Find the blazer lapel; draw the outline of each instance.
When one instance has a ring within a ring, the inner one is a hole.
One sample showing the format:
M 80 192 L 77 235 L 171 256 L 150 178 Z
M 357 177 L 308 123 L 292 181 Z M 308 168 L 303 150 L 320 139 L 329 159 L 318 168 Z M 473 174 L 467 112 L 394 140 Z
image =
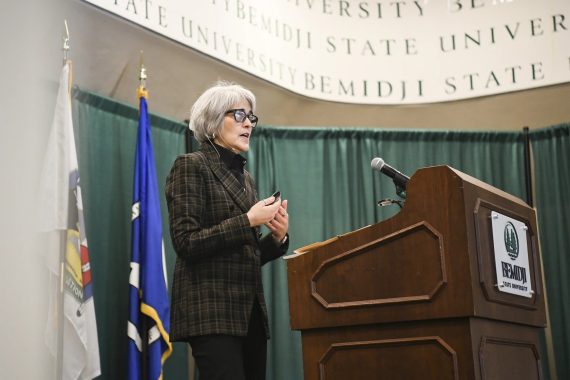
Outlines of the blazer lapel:
M 243 212 L 247 212 L 253 204 L 252 200 L 247 195 L 248 192 L 241 184 L 224 164 L 218 154 L 210 144 L 204 143 L 201 148 L 202 152 L 205 154 L 207 162 L 213 173 L 219 180 L 226 189 L 232 198 Z

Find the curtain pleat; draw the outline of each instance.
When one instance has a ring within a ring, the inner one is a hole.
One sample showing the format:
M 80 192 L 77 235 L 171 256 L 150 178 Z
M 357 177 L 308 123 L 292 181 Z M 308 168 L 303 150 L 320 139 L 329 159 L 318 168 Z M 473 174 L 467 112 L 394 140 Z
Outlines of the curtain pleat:
M 570 124 L 564 124 L 531 133 L 535 170 L 536 198 L 535 205 L 538 215 L 540 237 L 549 306 L 550 320 L 553 339 L 553 350 L 556 361 L 558 379 L 570 379 L 570 327 L 568 323 L 570 319 L 570 205 L 569 201 L 570 193 Z

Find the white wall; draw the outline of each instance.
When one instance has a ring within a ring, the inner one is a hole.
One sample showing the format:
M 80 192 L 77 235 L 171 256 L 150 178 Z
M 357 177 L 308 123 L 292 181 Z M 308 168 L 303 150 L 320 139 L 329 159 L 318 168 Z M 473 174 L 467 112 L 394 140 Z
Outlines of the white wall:
M 52 80 L 57 77 L 62 60 L 58 45 L 63 22 L 54 6 L 57 2 L 46 8 L 41 0 L 3 2 L 0 11 L 0 44 L 2 51 L 0 62 L 2 85 L 0 97 L 0 302 L 2 313 L 0 328 L 0 379 L 55 379 L 55 365 L 44 344 L 44 332 L 47 309 L 47 273 L 42 260 L 44 253 L 50 248 L 39 234 L 35 233 L 35 203 L 39 172 L 48 130 L 51 123 L 55 93 Z M 57 27 L 53 23 L 57 18 Z

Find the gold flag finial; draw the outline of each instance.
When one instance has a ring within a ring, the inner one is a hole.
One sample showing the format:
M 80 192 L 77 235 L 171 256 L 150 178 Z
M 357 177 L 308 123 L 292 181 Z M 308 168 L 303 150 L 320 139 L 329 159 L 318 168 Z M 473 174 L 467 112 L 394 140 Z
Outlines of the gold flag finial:
M 143 52 L 141 49 L 140 54 L 140 61 L 139 82 L 139 86 L 137 92 L 137 96 L 138 98 L 143 97 L 147 98 L 148 96 L 148 92 L 146 89 L 146 78 L 147 80 L 146 68 L 144 67 L 143 56 Z

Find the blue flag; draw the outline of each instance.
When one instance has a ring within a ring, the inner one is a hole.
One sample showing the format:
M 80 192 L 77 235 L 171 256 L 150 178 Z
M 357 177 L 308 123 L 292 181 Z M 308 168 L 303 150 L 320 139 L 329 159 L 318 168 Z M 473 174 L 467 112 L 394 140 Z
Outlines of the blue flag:
M 172 346 L 169 340 L 170 322 L 170 315 L 162 234 L 162 222 L 151 136 L 150 124 L 147 111 L 146 91 L 139 90 L 140 105 L 139 114 L 139 121 L 135 161 L 134 187 L 132 209 L 132 253 L 129 282 L 130 284 L 128 334 L 129 338 L 128 357 L 128 380 L 137 380 L 145 378 L 149 380 L 162 379 L 162 367 L 172 350 Z M 148 374 L 143 378 L 143 370 Z

